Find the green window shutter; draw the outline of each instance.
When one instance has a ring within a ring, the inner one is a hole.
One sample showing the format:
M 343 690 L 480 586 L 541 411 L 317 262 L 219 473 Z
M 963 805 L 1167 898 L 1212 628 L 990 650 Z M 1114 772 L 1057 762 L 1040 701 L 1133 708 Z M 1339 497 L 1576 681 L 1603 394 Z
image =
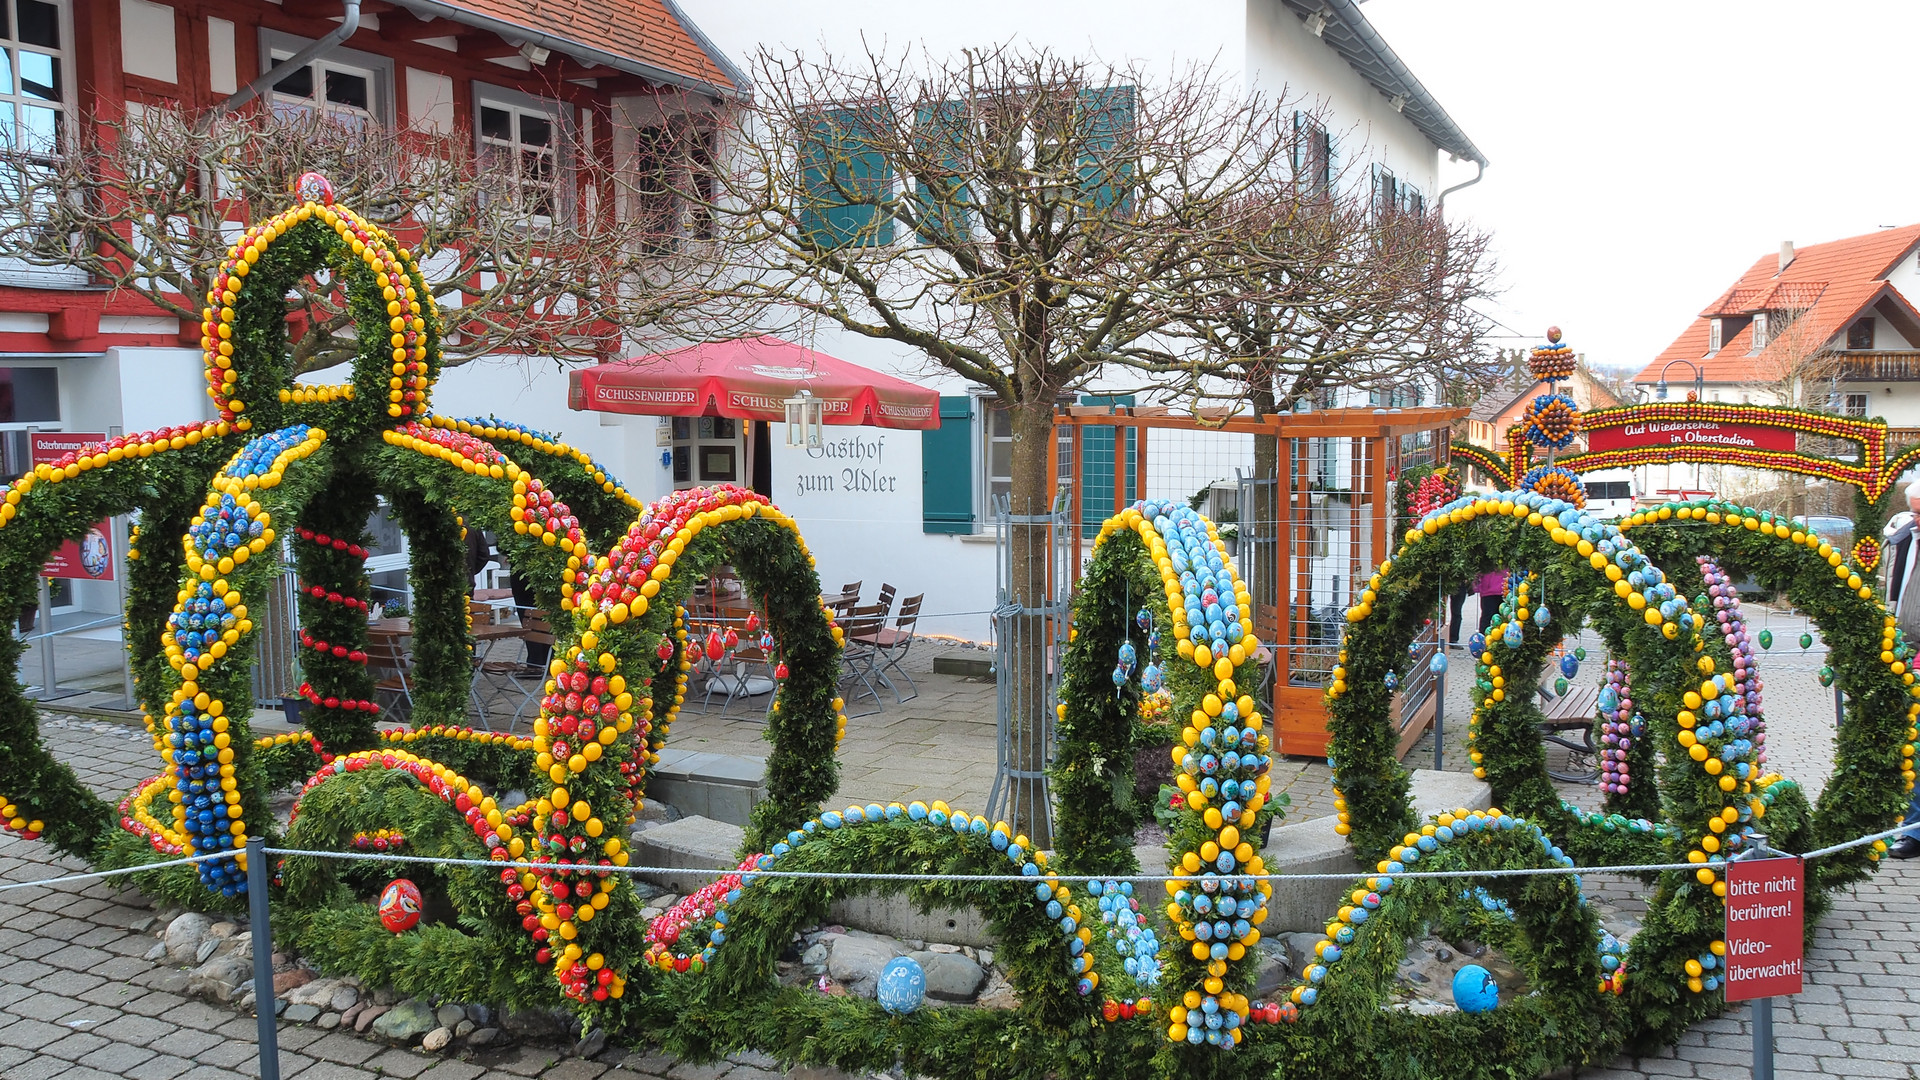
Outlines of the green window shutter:
M 963 178 L 966 172 L 966 108 L 962 101 L 917 106 L 913 144 L 917 153 L 928 161 L 924 175 L 916 177 L 911 200 L 918 225 L 917 234 L 929 243 L 963 241 L 971 225 L 970 190 Z
M 870 111 L 839 109 L 817 113 L 799 150 L 802 189 L 796 216 L 803 236 L 816 247 L 829 250 L 853 246 L 879 246 L 893 242 L 893 218 L 883 210 L 893 193 L 892 164 L 882 151 L 872 148 L 872 132 L 888 118 Z
M 941 534 L 970 534 L 975 531 L 972 453 L 974 435 L 971 419 L 971 399 L 966 395 L 944 396 L 940 398 L 940 427 L 922 431 L 923 477 L 923 532 Z
M 1117 209 L 1120 214 L 1128 213 L 1132 200 L 1131 186 L 1134 178 L 1132 138 L 1135 122 L 1135 87 L 1121 86 L 1080 91 L 1079 105 L 1082 154 L 1079 164 L 1081 190 L 1088 207 L 1102 213 Z

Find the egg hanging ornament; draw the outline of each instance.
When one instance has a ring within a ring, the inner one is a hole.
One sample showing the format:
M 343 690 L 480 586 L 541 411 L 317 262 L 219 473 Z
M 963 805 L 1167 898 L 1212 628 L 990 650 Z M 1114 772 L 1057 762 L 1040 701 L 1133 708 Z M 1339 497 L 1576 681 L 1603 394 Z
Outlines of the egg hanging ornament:
M 422 895 L 418 887 L 409 879 L 395 878 L 382 891 L 377 906 L 377 911 L 381 922 L 389 931 L 398 934 L 414 927 L 419 921 L 423 904 Z

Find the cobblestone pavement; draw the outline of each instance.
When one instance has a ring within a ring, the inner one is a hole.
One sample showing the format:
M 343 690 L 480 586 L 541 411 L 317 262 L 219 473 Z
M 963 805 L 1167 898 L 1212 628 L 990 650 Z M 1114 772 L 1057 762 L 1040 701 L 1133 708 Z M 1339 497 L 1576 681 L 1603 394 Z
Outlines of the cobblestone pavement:
M 94 881 L 0 895 L 0 1080 L 124 1076 L 150 1080 L 213 1080 L 257 1075 L 254 1019 L 184 994 L 185 971 L 150 959 L 152 911 L 138 893 Z M 1776 1006 L 1777 1076 L 1784 1080 L 1814 1077 L 1920 1077 L 1920 959 L 1906 948 L 1920 930 L 1920 866 L 1891 862 L 1876 878 L 1838 899 L 1809 952 L 1806 993 Z M 991 685 L 936 676 L 919 701 L 850 723 L 841 795 L 853 799 L 929 797 L 961 787 L 975 805 L 982 803 L 992 766 Z M 583 1059 L 556 1049 L 524 1046 L 464 1061 L 305 1026 L 280 1024 L 282 1076 L 310 1080 L 385 1076 L 413 1078 L 546 1077 L 555 1080 L 753 1080 L 784 1075 L 773 1062 L 755 1055 L 699 1067 L 613 1048 Z M 1770 660 L 1763 659 L 1772 762 L 1818 795 L 1831 760 L 1832 694 L 1815 681 L 1823 651 L 1798 649 L 1799 624 L 1788 614 L 1754 611 L 1754 627 L 1771 626 L 1777 638 Z M 45 742 L 103 795 L 116 798 L 158 768 L 145 734 L 123 724 L 56 718 L 42 724 Z M 1747 1009 L 1738 1008 L 1689 1032 L 1678 1045 L 1656 1056 L 1578 1072 L 1584 1078 L 1651 1076 L 1746 1077 L 1751 1041 Z M 688 715 L 674 731 L 675 745 L 760 756 L 760 726 L 746 719 Z M 0 882 L 42 879 L 85 869 L 40 844 L 0 837 Z M 1324 762 L 1293 760 L 1282 767 L 1281 783 L 1293 791 L 1295 820 L 1332 809 Z M 1466 678 L 1456 675 L 1449 696 L 1445 762 L 1450 770 L 1465 767 Z M 1595 878 L 1596 897 L 1630 922 L 1636 899 L 1628 886 L 1602 884 Z M 1431 735 L 1408 758 L 1409 766 L 1431 765 Z M 1567 798 L 1592 804 L 1592 786 L 1563 785 Z M 1594 677 L 1599 651 L 1588 641 L 1591 658 L 1580 674 Z M 938 771 L 925 768 L 935 753 L 943 759 Z

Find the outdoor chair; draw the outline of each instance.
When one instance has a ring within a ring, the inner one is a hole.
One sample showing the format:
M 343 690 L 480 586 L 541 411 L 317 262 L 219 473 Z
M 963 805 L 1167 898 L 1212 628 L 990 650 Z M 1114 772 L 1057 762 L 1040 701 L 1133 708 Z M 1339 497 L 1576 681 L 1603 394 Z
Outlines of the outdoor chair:
M 832 612 L 835 622 L 844 625 L 858 603 L 863 581 L 856 581 L 849 584 L 843 585 L 835 597 L 825 598 Z
M 881 703 L 874 681 L 875 669 L 879 654 L 871 642 L 883 625 L 885 617 L 884 611 L 878 604 L 856 608 L 842 625 L 845 631 L 840 684 L 849 689 L 842 694 L 850 706 L 854 695 L 851 691 L 857 684 L 873 699 L 875 708 L 871 711 L 848 715 L 871 715 L 880 711 Z
M 547 669 L 526 663 L 524 657 L 514 660 L 486 661 L 481 666 L 482 675 L 498 680 L 497 685 L 504 685 L 509 694 L 518 694 L 519 698 L 506 730 L 510 732 L 516 728 L 529 705 L 537 708 L 548 678 Z M 522 609 L 521 614 L 522 631 L 518 638 L 527 645 L 546 645 L 550 651 L 555 643 L 555 637 L 545 615 L 535 609 Z
M 715 665 L 715 672 L 706 677 L 702 705 L 704 712 L 717 690 L 723 697 L 720 715 L 725 716 L 736 701 L 750 701 L 763 694 L 767 695 L 766 713 L 771 711 L 778 685 L 774 675 L 775 662 L 772 656 L 758 645 L 743 643 Z M 764 680 L 767 688 L 761 689 L 756 686 L 756 680 Z M 721 664 L 729 667 L 731 671 L 721 671 Z
M 877 596 L 876 603 L 882 610 L 883 619 L 892 613 L 893 605 L 896 595 L 896 588 L 889 583 L 883 583 Z
M 877 627 L 871 634 L 858 639 L 858 643 L 872 651 L 875 663 L 874 673 L 895 695 L 898 704 L 917 697 L 917 687 L 901 666 L 909 651 L 914 637 L 914 630 L 924 597 L 923 593 L 903 600 L 892 628 Z M 893 671 L 905 681 L 912 692 L 903 697 L 895 684 L 887 675 L 887 671 Z M 849 641 L 856 640 L 850 633 Z
M 392 706 L 382 702 L 382 712 L 385 718 L 404 721 L 410 719 L 412 707 L 411 690 L 411 660 L 402 647 L 402 639 L 397 635 L 377 633 L 369 635 L 366 650 L 368 671 L 374 676 L 376 700 L 383 694 L 393 699 Z

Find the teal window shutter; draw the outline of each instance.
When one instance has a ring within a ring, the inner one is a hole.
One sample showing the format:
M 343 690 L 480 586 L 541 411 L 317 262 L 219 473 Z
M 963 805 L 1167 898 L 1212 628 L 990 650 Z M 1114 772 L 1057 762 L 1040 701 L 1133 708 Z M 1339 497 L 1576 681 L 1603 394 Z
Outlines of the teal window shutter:
M 926 159 L 925 175 L 916 177 L 911 201 L 918 224 L 917 234 L 929 243 L 944 242 L 953 243 L 965 238 L 971 225 L 970 207 L 971 193 L 963 178 L 966 171 L 966 107 L 962 101 L 917 106 L 913 144 L 917 153 Z
M 836 109 L 817 114 L 799 151 L 802 195 L 797 215 L 800 228 L 808 242 L 819 248 L 831 250 L 852 246 L 880 246 L 893 242 L 893 218 L 883 210 L 893 193 L 892 164 L 883 152 L 872 147 L 872 131 L 888 121 L 885 115 L 862 110 Z
M 972 451 L 974 435 L 971 419 L 971 399 L 966 395 L 944 396 L 940 398 L 940 427 L 922 431 L 923 479 L 923 532 L 939 534 L 972 534 L 975 530 Z
M 1079 164 L 1081 190 L 1089 206 L 1098 213 L 1118 209 L 1123 215 L 1131 207 L 1131 188 L 1134 177 L 1131 141 L 1135 123 L 1135 87 L 1120 86 L 1083 90 L 1079 94 L 1080 125 L 1084 152 Z
M 1080 454 L 1077 479 L 1080 493 L 1080 511 L 1084 538 L 1097 537 L 1101 523 L 1119 511 L 1115 491 L 1116 472 L 1123 469 L 1126 491 L 1134 491 L 1137 460 L 1137 428 L 1089 425 L 1081 427 Z M 1080 398 L 1080 405 L 1100 407 L 1132 407 L 1135 403 L 1134 395 L 1085 395 Z M 1125 431 L 1124 464 L 1117 452 L 1117 435 Z

